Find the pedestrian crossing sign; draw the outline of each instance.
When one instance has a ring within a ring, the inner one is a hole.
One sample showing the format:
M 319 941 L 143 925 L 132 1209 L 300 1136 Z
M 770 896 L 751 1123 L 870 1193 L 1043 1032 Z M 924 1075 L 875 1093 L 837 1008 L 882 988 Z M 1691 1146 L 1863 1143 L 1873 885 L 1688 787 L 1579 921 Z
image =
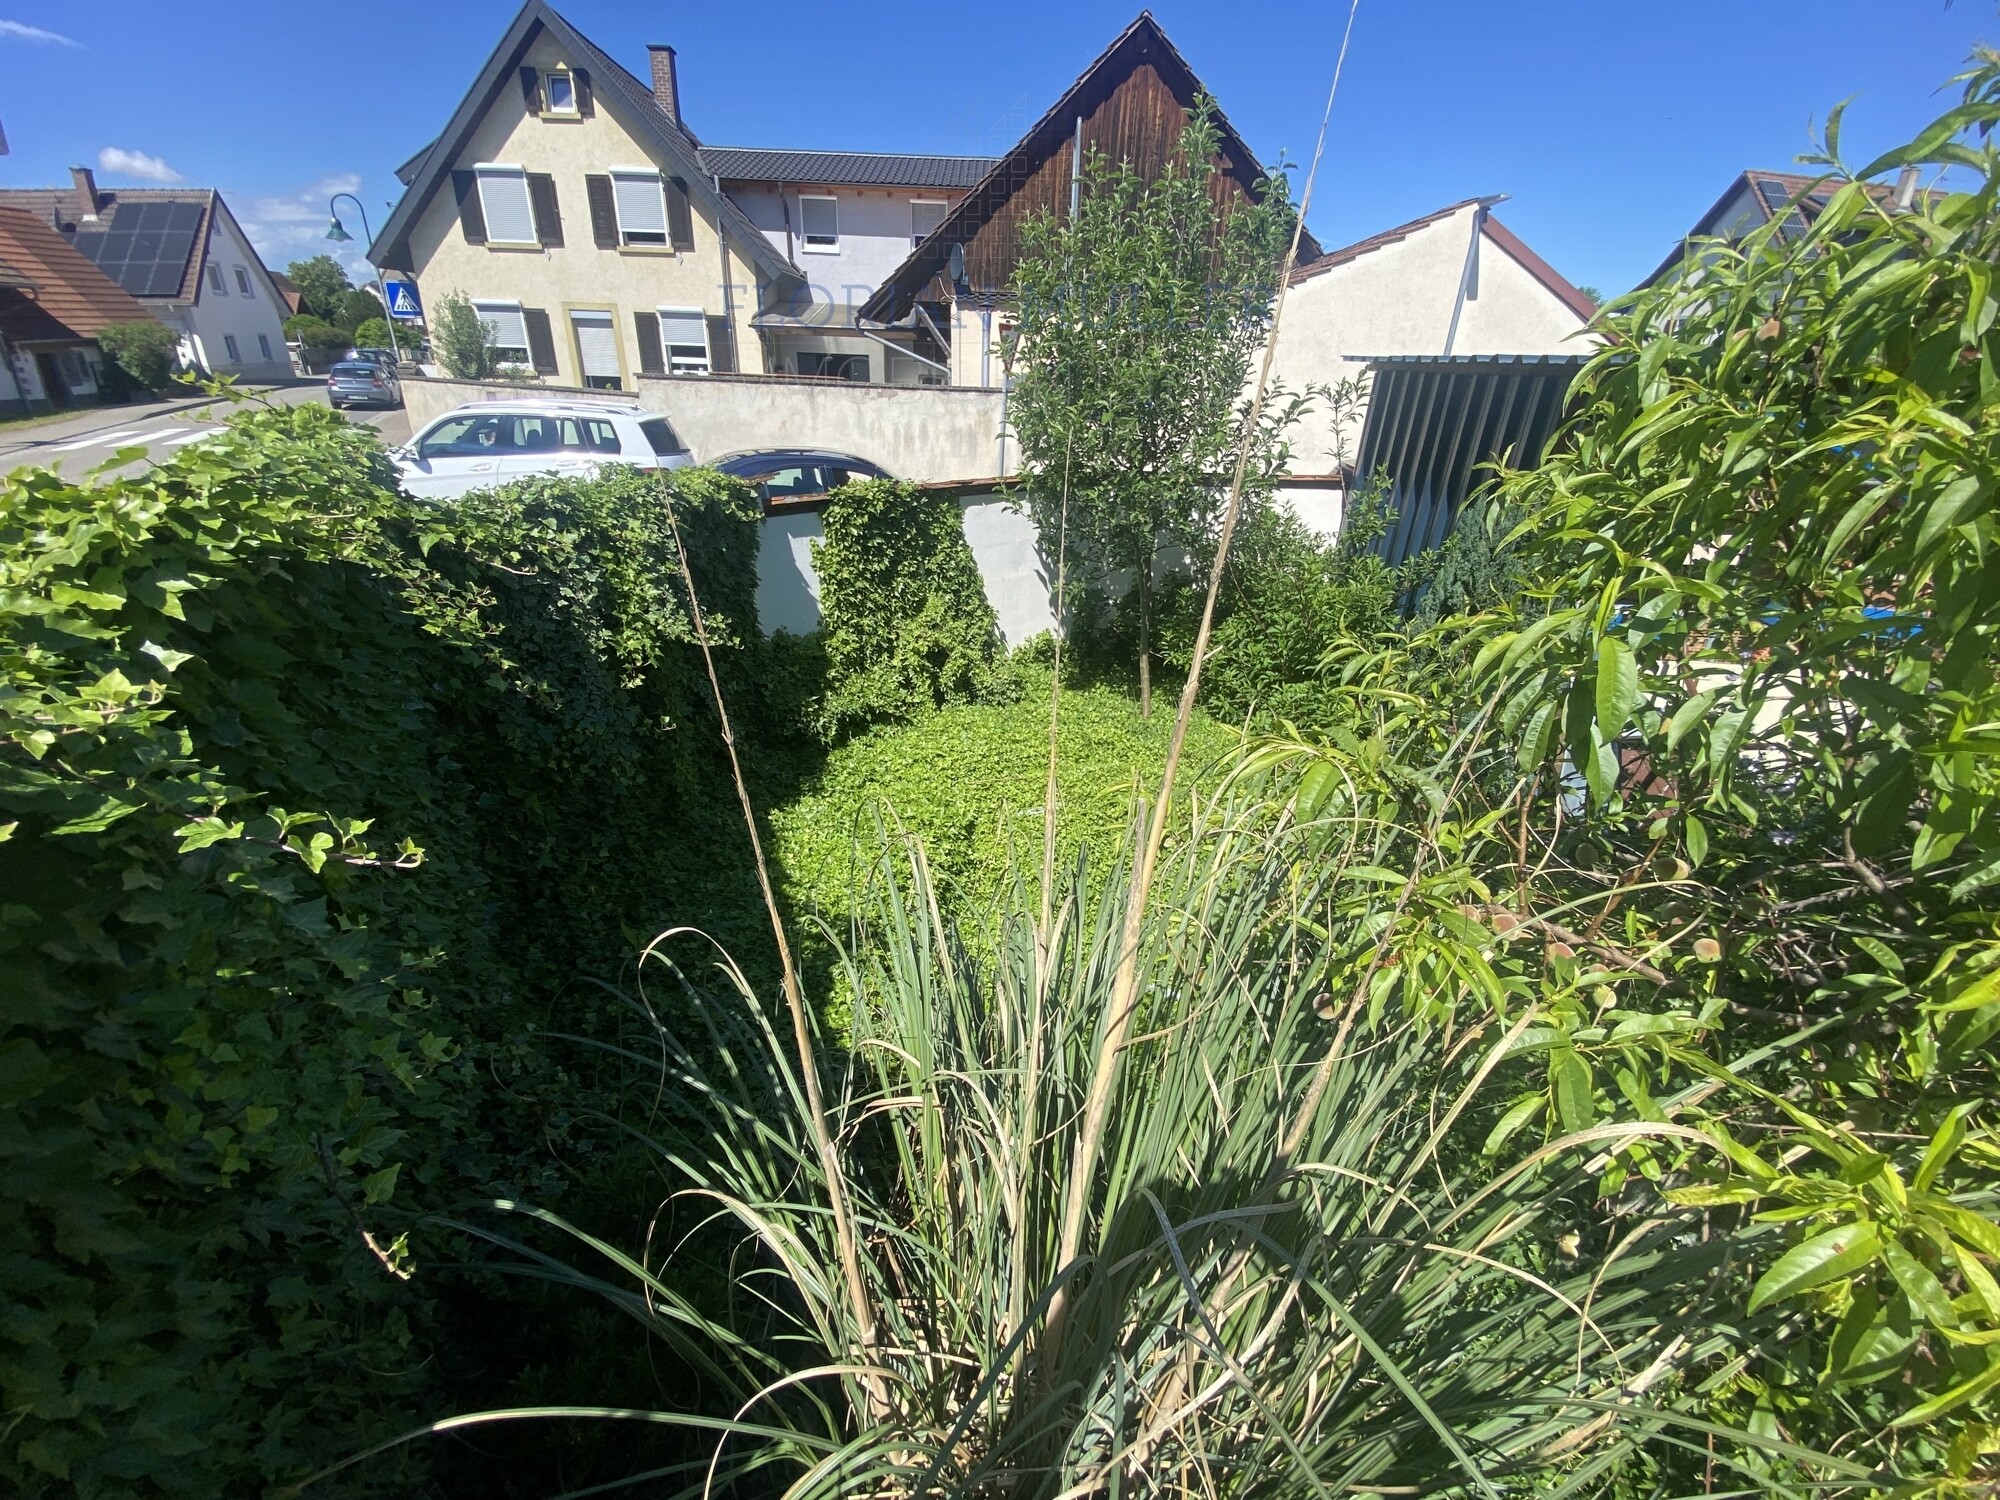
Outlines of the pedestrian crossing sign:
M 390 316 L 398 320 L 422 321 L 423 315 L 420 302 L 415 284 L 411 281 L 385 277 L 385 289 Z

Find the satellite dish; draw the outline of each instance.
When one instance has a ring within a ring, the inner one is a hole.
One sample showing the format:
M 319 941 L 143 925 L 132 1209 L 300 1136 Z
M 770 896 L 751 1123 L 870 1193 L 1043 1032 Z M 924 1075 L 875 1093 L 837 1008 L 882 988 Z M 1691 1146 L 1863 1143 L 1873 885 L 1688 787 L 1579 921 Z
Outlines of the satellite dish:
M 963 243 L 954 243 L 951 248 L 949 258 L 949 274 L 954 287 L 963 287 L 965 280 L 965 265 Z

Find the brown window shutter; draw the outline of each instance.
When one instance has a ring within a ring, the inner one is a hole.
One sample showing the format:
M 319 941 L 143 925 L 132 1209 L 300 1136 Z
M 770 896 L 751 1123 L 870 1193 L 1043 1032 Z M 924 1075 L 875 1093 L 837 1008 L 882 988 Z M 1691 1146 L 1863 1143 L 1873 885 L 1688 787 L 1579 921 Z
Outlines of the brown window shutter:
M 587 71 L 579 68 L 572 71 L 577 108 L 580 117 L 587 118 L 592 117 L 594 113 L 593 100 L 590 77 Z
M 733 331 L 726 316 L 714 314 L 706 316 L 707 337 L 711 373 L 735 373 L 737 369 Z
M 476 173 L 469 170 L 453 170 L 452 178 L 457 200 L 461 228 L 465 241 L 473 246 L 487 244 L 487 234 L 478 187 Z
M 634 316 L 635 334 L 640 356 L 640 370 L 642 374 L 655 375 L 665 374 L 658 315 L 650 311 L 635 311 Z
M 523 65 L 519 70 L 519 76 L 526 108 L 529 113 L 539 115 L 544 109 L 540 76 L 535 68 Z
M 585 178 L 589 211 L 595 245 L 599 249 L 618 248 L 619 236 L 611 179 L 608 174 L 590 174 Z
M 691 208 L 686 181 L 669 176 L 664 182 L 668 220 L 670 245 L 677 250 L 692 250 L 694 246 Z
M 529 344 L 531 362 L 537 374 L 550 375 L 558 373 L 555 348 L 550 319 L 546 310 L 538 308 L 523 308 L 523 317 Z
M 564 243 L 559 205 L 553 176 L 549 174 L 529 173 L 527 179 L 538 240 L 543 247 L 562 248 Z

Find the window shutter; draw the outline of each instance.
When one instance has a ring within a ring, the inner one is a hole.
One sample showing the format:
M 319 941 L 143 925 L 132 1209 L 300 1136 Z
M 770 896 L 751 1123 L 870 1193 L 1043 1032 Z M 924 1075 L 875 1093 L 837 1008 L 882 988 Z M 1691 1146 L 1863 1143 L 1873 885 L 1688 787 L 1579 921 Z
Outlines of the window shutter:
M 590 118 L 594 112 L 589 73 L 585 70 L 578 68 L 572 70 L 577 107 L 580 118 Z
M 452 178 L 457 200 L 462 234 L 467 244 L 483 245 L 488 242 L 483 210 L 479 197 L 476 173 L 468 170 L 453 170 Z
M 664 373 L 658 313 L 643 310 L 634 312 L 635 335 L 639 353 L 641 374 L 659 375 Z
M 595 245 L 601 249 L 616 249 L 620 242 L 611 180 L 608 175 L 591 174 L 586 176 L 587 198 Z
M 713 314 L 705 316 L 711 373 L 736 373 L 736 363 L 733 331 L 726 316 Z
M 528 178 L 534 221 L 540 244 L 545 247 L 560 248 L 564 246 L 564 241 L 559 206 L 554 179 L 551 174 L 529 173 Z
M 530 114 L 541 114 L 544 108 L 540 76 L 535 68 L 523 65 L 519 70 L 519 76 L 526 108 Z
M 670 245 L 677 250 L 692 250 L 694 246 L 691 209 L 686 181 L 669 176 L 664 183 L 668 216 Z
M 545 309 L 524 307 L 522 314 L 527 336 L 531 362 L 536 372 L 542 375 L 552 375 L 558 372 L 551 322 Z

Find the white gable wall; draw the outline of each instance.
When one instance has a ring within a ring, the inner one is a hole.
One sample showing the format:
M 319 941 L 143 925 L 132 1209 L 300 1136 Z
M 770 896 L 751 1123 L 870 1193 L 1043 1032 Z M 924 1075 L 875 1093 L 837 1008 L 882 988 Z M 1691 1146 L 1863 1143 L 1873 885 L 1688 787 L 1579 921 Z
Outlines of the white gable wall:
M 1365 373 L 1368 359 L 1397 355 L 1443 355 L 1477 210 L 1469 205 L 1450 216 L 1290 287 L 1271 372 L 1294 392 L 1310 384 L 1335 384 Z M 1477 296 L 1464 302 L 1451 352 L 1459 354 L 1553 354 L 1581 352 L 1584 320 L 1489 236 L 1481 236 Z M 1354 460 L 1366 407 L 1339 431 L 1323 400 L 1292 430 L 1293 472 L 1325 475 Z
M 196 302 L 176 320 L 196 342 L 198 359 L 212 372 L 254 379 L 289 378 L 293 373 L 281 328 L 285 310 L 256 255 L 228 215 L 212 213 L 205 265 L 221 269 L 224 291 L 217 293 L 205 268 Z M 247 274 L 252 294 L 245 298 L 236 275 L 239 268 Z M 238 356 L 230 357 L 227 340 L 234 336 Z M 269 343 L 271 357 L 264 357 L 260 336 Z

